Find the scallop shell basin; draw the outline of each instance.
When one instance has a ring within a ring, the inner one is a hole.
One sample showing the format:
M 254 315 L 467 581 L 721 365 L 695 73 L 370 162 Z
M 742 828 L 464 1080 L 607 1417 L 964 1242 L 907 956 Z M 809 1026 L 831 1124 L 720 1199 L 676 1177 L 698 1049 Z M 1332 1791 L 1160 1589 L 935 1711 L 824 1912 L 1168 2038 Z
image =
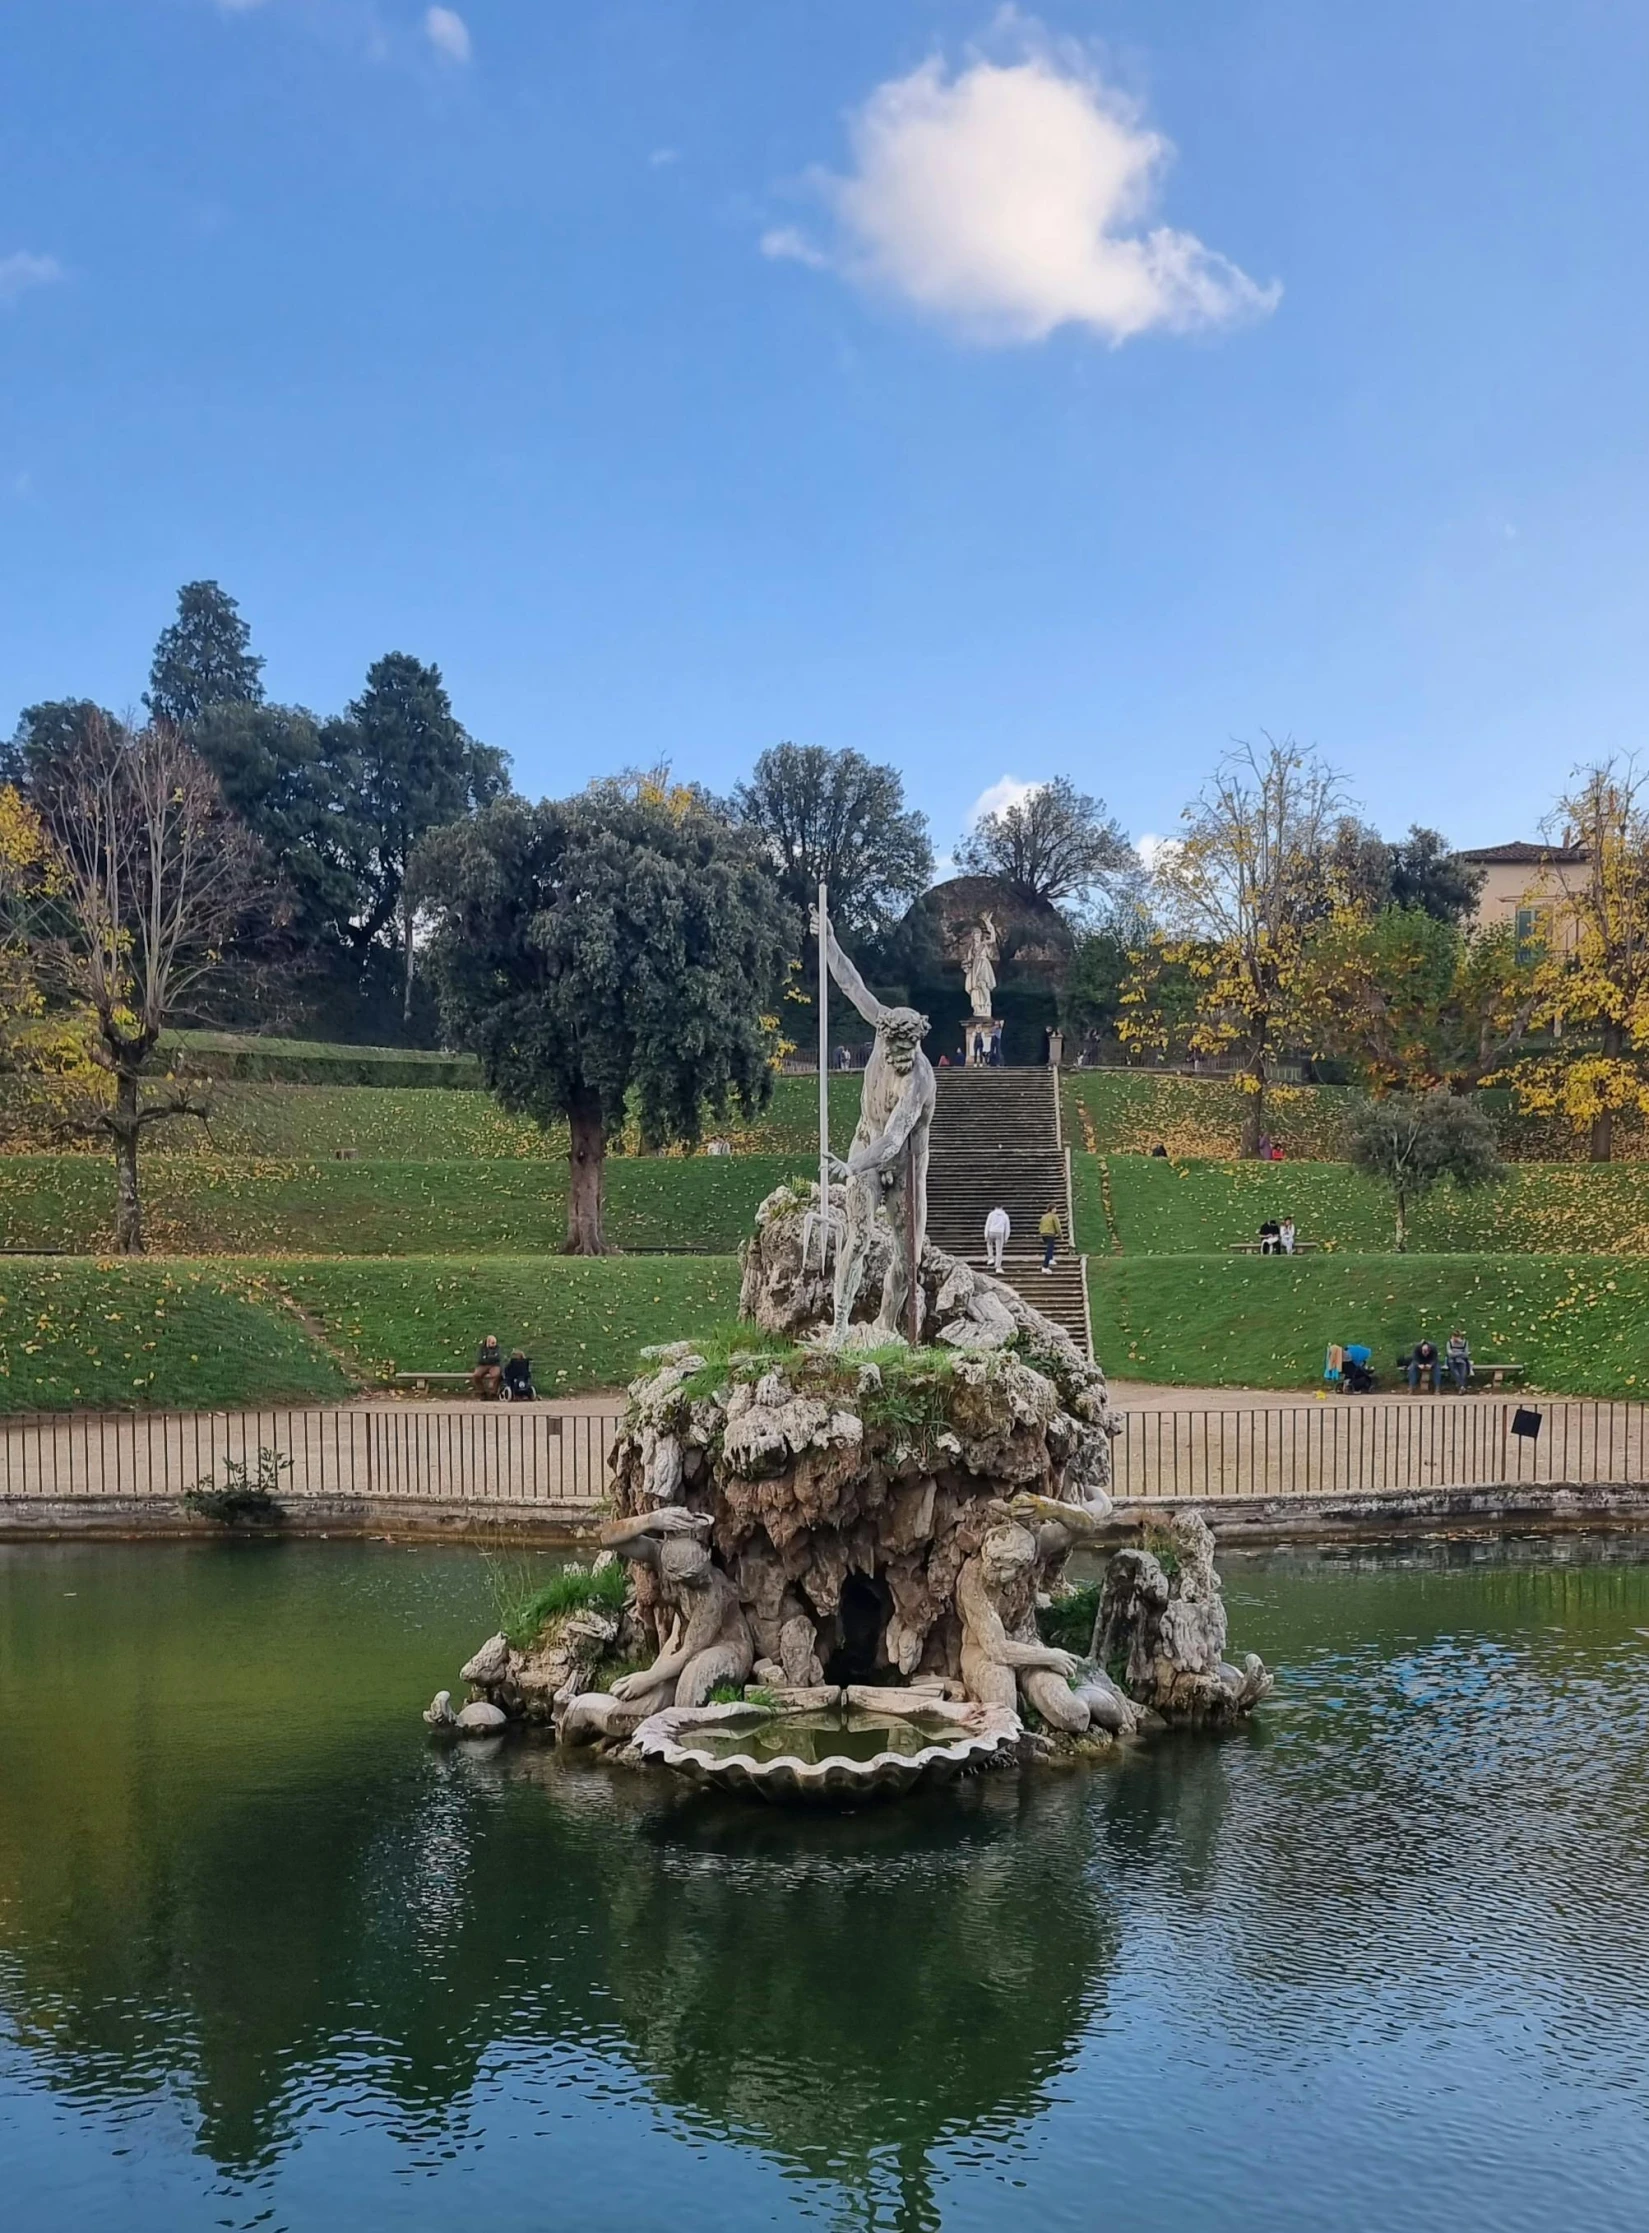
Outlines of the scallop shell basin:
M 1018 1716 L 1004 1707 L 961 1705 L 922 1693 L 854 1689 L 840 1700 L 848 1712 L 859 1716 L 858 1743 L 880 1723 L 906 1723 L 933 1730 L 931 1740 L 907 1749 L 867 1749 L 857 1754 L 824 1749 L 822 1757 L 810 1758 L 783 1749 L 782 1734 L 786 1719 L 812 1719 L 798 1708 L 739 1702 L 661 1710 L 639 1725 L 630 1741 L 638 1755 L 699 1783 L 776 1800 L 844 1802 L 901 1795 L 921 1785 L 944 1783 L 1015 1753 L 1024 1732 Z M 754 1742 L 747 1751 L 735 1741 L 747 1731 Z

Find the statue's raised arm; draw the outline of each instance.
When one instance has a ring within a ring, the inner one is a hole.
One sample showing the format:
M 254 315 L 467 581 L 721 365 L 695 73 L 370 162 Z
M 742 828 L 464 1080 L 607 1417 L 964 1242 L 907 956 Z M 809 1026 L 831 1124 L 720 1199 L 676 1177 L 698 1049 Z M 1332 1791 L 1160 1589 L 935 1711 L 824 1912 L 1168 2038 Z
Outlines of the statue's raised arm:
M 856 967 L 839 945 L 834 928 L 826 919 L 825 930 L 829 973 L 864 1020 L 875 1028 L 880 1028 L 889 1012 L 869 991 Z M 816 938 L 820 932 L 819 909 L 814 905 L 810 910 L 810 929 Z

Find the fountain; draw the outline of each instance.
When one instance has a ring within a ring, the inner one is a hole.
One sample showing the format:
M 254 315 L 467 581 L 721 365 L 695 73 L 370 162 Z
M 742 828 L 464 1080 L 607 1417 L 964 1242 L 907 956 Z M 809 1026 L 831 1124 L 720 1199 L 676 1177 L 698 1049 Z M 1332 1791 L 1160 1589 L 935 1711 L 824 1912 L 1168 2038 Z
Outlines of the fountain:
M 699 1781 L 772 1796 L 847 1799 L 897 1792 L 1058 1748 L 1102 1752 L 1175 1721 L 1217 1726 L 1243 1717 L 1271 1683 L 1258 1658 L 1231 1665 L 1211 1534 L 1195 1513 L 1170 1515 L 1113 1557 L 1090 1624 L 1065 1572 L 1072 1551 L 1128 1532 L 1110 1502 L 1112 1415 L 1102 1370 L 1006 1284 L 926 1243 L 924 1174 L 934 1083 L 909 1012 L 876 1003 L 830 935 L 829 967 L 877 1033 L 841 1193 L 798 1182 L 769 1194 L 742 1253 L 740 1317 L 749 1335 L 715 1351 L 682 1341 L 648 1353 L 613 1454 L 612 1515 L 602 1529 L 602 1564 L 624 1560 L 632 1578 L 622 1601 L 568 1610 L 525 1651 L 496 1635 L 462 1671 L 475 1700 L 512 1719 L 551 1723 L 561 1743 L 602 1745 Z M 444 1699 L 435 1725 L 459 1730 Z

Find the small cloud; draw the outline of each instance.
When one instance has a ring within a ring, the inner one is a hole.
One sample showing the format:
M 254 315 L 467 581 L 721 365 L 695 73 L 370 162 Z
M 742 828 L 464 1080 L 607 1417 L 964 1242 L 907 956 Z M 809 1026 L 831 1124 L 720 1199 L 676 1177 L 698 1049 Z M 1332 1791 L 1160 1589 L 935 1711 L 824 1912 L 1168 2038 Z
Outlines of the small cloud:
M 793 260 L 814 269 L 830 269 L 831 260 L 824 252 L 812 244 L 794 226 L 769 229 L 761 236 L 760 247 L 762 255 L 775 260 Z
M 982 58 L 951 76 L 937 58 L 876 88 L 849 123 L 853 167 L 843 176 L 815 171 L 809 180 L 835 219 L 833 238 L 820 246 L 790 228 L 764 236 L 762 252 L 834 270 L 852 282 L 896 296 L 983 344 L 1031 343 L 1070 323 L 1117 344 L 1154 328 L 1181 333 L 1266 314 L 1275 306 L 1281 287 L 1260 285 L 1192 234 L 1148 222 L 1173 147 L 1143 122 L 1138 106 L 1104 83 L 1093 69 L 1031 46 L 1020 60 L 1002 65 Z
M 648 157 L 649 165 L 656 169 L 671 166 L 679 161 L 679 150 L 667 146 L 654 149 Z
M 444 59 L 460 65 L 466 64 L 472 59 L 472 44 L 470 32 L 462 16 L 452 9 L 439 5 L 428 7 L 424 19 L 425 32 L 431 44 Z
M 1144 833 L 1136 842 L 1135 849 L 1146 874 L 1154 874 L 1159 866 L 1179 852 L 1182 843 L 1180 839 Z
M 1011 775 L 1004 775 L 979 795 L 967 815 L 966 825 L 970 830 L 985 818 L 1022 803 L 1043 787 L 1040 783 L 1024 781 Z
M 64 277 L 62 268 L 55 258 L 19 251 L 0 257 L 0 306 L 11 306 L 29 289 L 58 282 Z
M 217 0 L 217 4 L 222 12 L 232 13 L 249 12 L 262 4 L 262 0 Z

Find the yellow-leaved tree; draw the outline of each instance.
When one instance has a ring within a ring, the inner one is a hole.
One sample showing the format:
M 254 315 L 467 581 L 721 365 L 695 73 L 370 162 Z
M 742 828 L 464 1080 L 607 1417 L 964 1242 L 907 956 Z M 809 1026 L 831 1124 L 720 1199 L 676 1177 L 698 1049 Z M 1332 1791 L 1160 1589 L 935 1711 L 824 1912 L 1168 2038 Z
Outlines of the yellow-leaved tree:
M 1633 761 L 1610 761 L 1578 773 L 1573 789 L 1559 803 L 1552 821 L 1560 839 L 1549 859 L 1545 931 L 1536 965 L 1537 1019 L 1556 1035 L 1556 1051 L 1521 1068 L 1513 1077 L 1518 1105 L 1533 1112 L 1556 1114 L 1587 1140 L 1592 1161 L 1611 1160 L 1618 1115 L 1649 1113 L 1649 812 L 1644 778 Z
M 1154 895 L 1166 926 L 1139 952 L 1122 999 L 1118 1028 L 1124 1042 L 1142 1050 L 1164 1048 L 1177 1026 L 1192 1053 L 1232 1058 L 1245 1097 L 1241 1153 L 1257 1157 L 1265 1127 L 1266 1097 L 1279 1053 L 1307 1049 L 1318 1032 L 1319 986 L 1310 964 L 1310 940 L 1333 906 L 1331 837 L 1344 801 L 1340 778 L 1292 740 L 1265 738 L 1264 746 L 1238 745 L 1183 816 L 1182 834 L 1158 852 L 1153 870 Z M 1187 1025 L 1179 1012 L 1189 987 L 1191 1014 Z

